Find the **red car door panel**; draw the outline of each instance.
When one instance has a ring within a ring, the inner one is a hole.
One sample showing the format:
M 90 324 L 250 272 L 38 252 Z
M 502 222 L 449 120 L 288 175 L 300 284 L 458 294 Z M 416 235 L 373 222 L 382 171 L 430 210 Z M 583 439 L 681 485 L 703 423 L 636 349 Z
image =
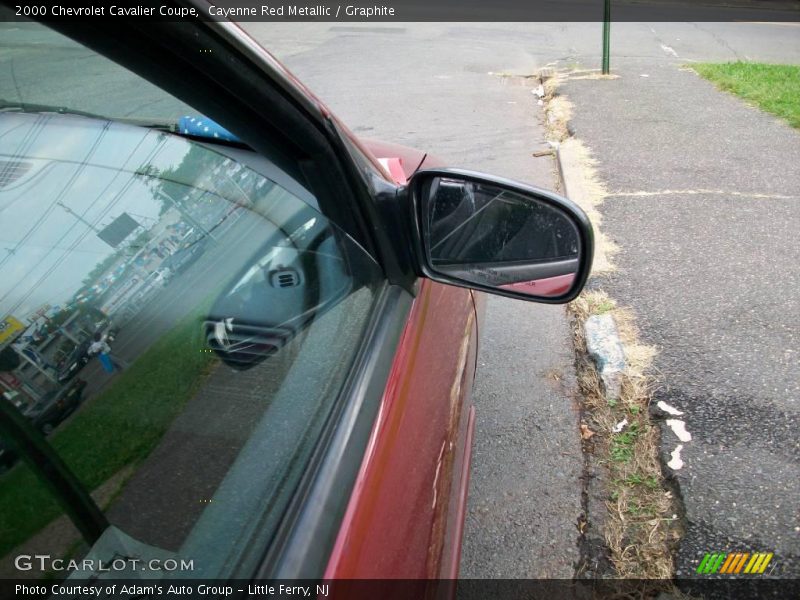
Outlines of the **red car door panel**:
M 477 344 L 476 315 L 471 293 L 467 290 L 422 280 L 399 345 L 365 456 L 325 574 L 325 578 L 426 578 L 453 577 L 457 569 L 468 468 L 467 443 L 471 437 L 469 395 L 473 382 Z

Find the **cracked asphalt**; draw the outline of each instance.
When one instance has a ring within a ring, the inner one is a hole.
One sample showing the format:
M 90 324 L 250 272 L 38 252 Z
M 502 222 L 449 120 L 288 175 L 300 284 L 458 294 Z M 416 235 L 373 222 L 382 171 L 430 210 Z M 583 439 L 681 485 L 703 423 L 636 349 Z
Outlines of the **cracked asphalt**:
M 761 550 L 775 552 L 775 576 L 800 576 L 800 444 L 799 440 L 800 368 L 800 246 L 795 239 L 800 219 L 800 131 L 716 88 L 683 66 L 683 61 L 634 58 L 617 62 L 620 79 L 570 81 L 561 89 L 575 105 L 572 123 L 576 134 L 591 149 L 610 192 L 601 209 L 606 234 L 623 248 L 614 261 L 620 269 L 599 284 L 623 305 L 634 309 L 644 342 L 657 346 L 655 365 L 659 383 L 653 403 L 662 400 L 679 409 L 693 440 L 682 445 L 683 469 L 668 472 L 677 479 L 686 512 L 686 532 L 678 551 L 677 576 L 692 575 L 705 551 Z M 662 451 L 665 461 L 680 442 L 670 429 L 662 426 Z

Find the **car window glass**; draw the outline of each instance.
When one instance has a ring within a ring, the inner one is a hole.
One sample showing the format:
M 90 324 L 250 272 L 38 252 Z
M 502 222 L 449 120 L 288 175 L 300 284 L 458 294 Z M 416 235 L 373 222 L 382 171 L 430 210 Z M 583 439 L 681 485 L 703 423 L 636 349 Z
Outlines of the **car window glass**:
M 156 574 L 205 577 L 247 576 L 260 558 L 304 471 L 357 353 L 382 273 L 376 262 L 322 213 L 309 186 L 281 159 L 198 142 L 158 130 L 83 116 L 30 111 L 0 111 L 0 318 L 0 383 L 5 399 L 56 452 L 103 511 L 111 526 L 89 544 L 72 528 L 42 474 L 21 459 L 12 440 L 0 439 L 0 561 L 3 576 L 21 576 L 10 568 L 13 556 L 35 544 L 57 558 L 89 558 L 88 567 L 72 570 L 71 577 L 97 576 L 98 566 L 123 556 L 123 572 L 131 576 L 156 577 L 135 560 L 176 561 L 177 568 Z M 40 68 L 49 55 L 38 51 L 15 65 L 18 73 L 30 62 Z M 32 576 L 46 576 L 45 569 L 32 569 Z
M 97 114 L 118 119 L 125 118 L 140 119 L 144 122 L 176 122 L 181 116 L 193 113 L 190 106 L 142 78 L 120 67 L 113 62 L 76 42 L 35 22 L 11 17 L 8 7 L 0 6 L 0 32 L 6 52 L 0 59 L 5 66 L 0 71 L 0 86 L 2 102 L 7 105 L 19 103 L 47 105 Z

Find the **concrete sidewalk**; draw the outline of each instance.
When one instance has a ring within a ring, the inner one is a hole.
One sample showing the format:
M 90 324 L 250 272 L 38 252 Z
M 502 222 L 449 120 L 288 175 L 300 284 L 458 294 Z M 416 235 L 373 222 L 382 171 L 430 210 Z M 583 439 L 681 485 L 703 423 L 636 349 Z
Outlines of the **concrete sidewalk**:
M 570 80 L 560 90 L 574 103 L 573 130 L 598 159 L 599 175 L 610 191 L 602 207 L 604 232 L 622 248 L 614 260 L 619 270 L 600 284 L 622 305 L 634 309 L 645 342 L 658 347 L 655 366 L 660 382 L 652 405 L 661 399 L 680 410 L 692 440 L 682 444 L 683 468 L 664 472 L 676 476 L 685 509 L 686 532 L 678 551 L 677 576 L 692 575 L 705 552 L 742 550 L 774 552 L 774 576 L 800 576 L 800 445 L 798 441 L 800 386 L 800 246 L 796 239 L 800 218 L 800 132 L 727 94 L 675 62 L 627 60 L 619 70 L 619 80 Z M 662 420 L 662 455 L 666 462 L 681 443 Z

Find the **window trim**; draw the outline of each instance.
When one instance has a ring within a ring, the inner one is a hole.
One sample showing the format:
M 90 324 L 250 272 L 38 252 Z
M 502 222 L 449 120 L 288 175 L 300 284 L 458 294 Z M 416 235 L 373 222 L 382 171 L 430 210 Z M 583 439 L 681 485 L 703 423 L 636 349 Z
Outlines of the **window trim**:
M 350 372 L 335 402 L 307 468 L 254 577 L 258 579 L 318 579 L 322 577 L 332 552 L 377 415 L 398 345 L 414 300 L 413 296 L 401 287 L 385 283 L 378 291 L 360 349 L 353 361 Z

